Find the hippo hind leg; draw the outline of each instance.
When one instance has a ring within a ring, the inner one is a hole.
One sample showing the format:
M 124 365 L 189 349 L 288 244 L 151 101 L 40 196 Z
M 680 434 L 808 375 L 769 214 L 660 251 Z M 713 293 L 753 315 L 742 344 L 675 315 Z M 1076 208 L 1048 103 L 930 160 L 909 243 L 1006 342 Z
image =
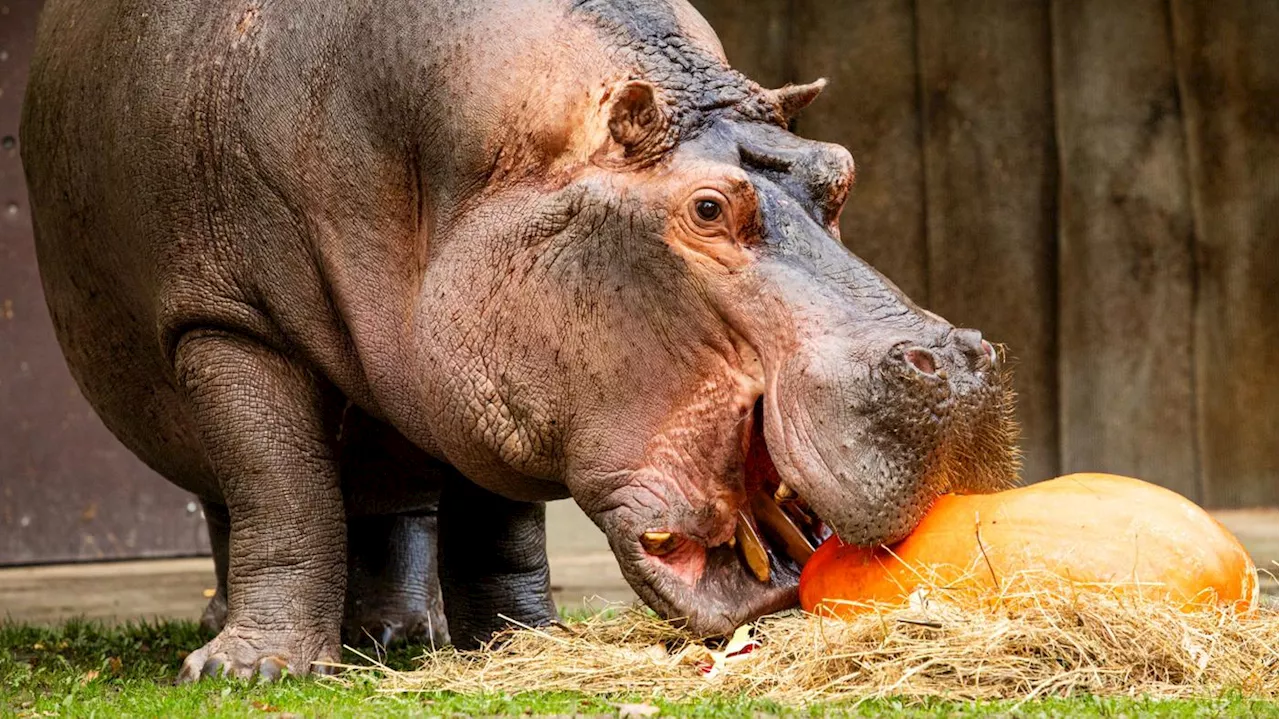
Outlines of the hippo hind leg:
M 417 642 L 436 647 L 447 645 L 449 641 L 436 566 L 436 517 L 434 511 L 411 514 L 353 518 L 348 523 L 348 578 L 343 637 L 348 644 L 361 645 L 370 639 L 384 646 L 407 642 Z M 227 612 L 226 580 L 229 536 L 229 520 L 226 507 L 206 501 L 204 508 L 215 566 L 216 587 L 199 621 L 203 630 L 215 635 L 225 627 Z
M 452 468 L 426 455 L 389 427 L 350 407 L 343 420 L 340 445 L 342 482 L 348 511 L 348 571 L 343 634 L 347 642 L 360 645 L 369 638 L 385 646 L 407 641 L 442 646 L 453 640 L 464 648 L 477 646 L 510 624 L 499 614 L 531 626 L 544 625 L 556 619 L 545 548 L 545 507 L 541 504 L 510 501 L 475 486 Z M 219 583 L 202 619 L 202 627 L 220 632 L 226 619 L 227 510 L 209 502 L 205 508 Z M 395 513 L 410 505 L 413 511 Z
M 455 472 L 445 483 L 440 507 L 440 573 L 445 611 L 454 645 L 463 649 L 475 648 L 489 641 L 495 632 L 511 626 L 511 620 L 529 626 L 547 625 L 558 617 L 550 594 L 550 577 L 546 552 L 544 504 L 512 501 L 486 491 Z
M 438 647 L 449 643 L 449 634 L 442 606 L 437 564 L 437 515 L 442 477 L 453 470 L 421 450 L 390 426 L 374 418 L 357 406 L 348 405 L 342 419 L 339 443 L 342 482 L 348 517 L 348 578 L 343 633 L 345 642 L 362 646 L 374 642 L 385 646 L 414 641 Z
M 436 515 L 433 510 L 410 514 L 351 518 L 348 527 L 349 573 L 343 634 L 346 642 L 358 645 L 372 640 L 383 646 L 405 642 L 424 643 L 436 648 L 448 644 L 449 635 L 442 607 L 441 594 L 436 564 Z
M 338 468 L 331 451 L 331 393 L 306 367 L 249 337 L 212 330 L 188 332 L 178 344 L 174 363 L 230 519 L 225 555 L 227 608 L 223 627 L 212 640 L 186 657 L 178 679 L 186 682 L 223 674 L 244 678 L 256 675 L 268 679 L 328 670 L 315 664 L 339 660 L 342 597 L 345 590 L 346 526 Z

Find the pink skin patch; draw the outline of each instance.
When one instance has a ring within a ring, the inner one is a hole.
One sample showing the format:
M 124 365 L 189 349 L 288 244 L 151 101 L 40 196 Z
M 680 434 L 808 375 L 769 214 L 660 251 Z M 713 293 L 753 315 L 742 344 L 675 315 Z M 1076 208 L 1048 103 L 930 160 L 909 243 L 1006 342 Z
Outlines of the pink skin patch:
M 679 538 L 677 547 L 666 555 L 651 557 L 651 559 L 666 564 L 669 570 L 690 586 L 696 585 L 705 571 L 706 563 L 706 549 L 698 543 L 685 538 Z

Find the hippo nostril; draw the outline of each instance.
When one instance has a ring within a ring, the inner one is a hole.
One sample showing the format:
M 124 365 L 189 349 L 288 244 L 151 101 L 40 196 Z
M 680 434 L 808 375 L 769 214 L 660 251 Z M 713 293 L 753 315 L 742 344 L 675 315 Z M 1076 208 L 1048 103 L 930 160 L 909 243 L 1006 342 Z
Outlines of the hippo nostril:
M 918 371 L 926 375 L 932 376 L 937 374 L 938 369 L 936 359 L 932 353 L 925 348 L 915 347 L 907 350 L 904 354 L 904 360 Z

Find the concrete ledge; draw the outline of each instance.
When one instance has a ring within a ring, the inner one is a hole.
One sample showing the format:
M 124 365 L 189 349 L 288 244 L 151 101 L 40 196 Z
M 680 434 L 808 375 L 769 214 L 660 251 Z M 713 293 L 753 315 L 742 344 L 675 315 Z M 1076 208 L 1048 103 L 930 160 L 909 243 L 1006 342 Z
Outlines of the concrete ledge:
M 0 616 L 17 621 L 41 624 L 57 623 L 72 617 L 82 617 L 114 623 L 139 619 L 199 619 L 215 582 L 212 559 L 191 558 L 9 568 L 0 571 Z M 632 602 L 636 597 L 622 578 L 612 554 L 606 552 L 567 558 L 552 563 L 553 596 L 559 607 L 602 606 L 609 602 Z
M 1217 510 L 1210 513 L 1237 537 L 1249 552 L 1258 568 L 1273 575 L 1277 574 L 1277 563 L 1280 559 L 1278 544 L 1280 532 L 1280 511 L 1276 508 L 1260 508 L 1256 509 Z
M 0 617 L 30 623 L 55 623 L 77 616 L 110 622 L 156 618 L 199 619 L 214 585 L 213 563 L 209 557 L 52 565 L 0 569 Z M 548 504 L 548 554 L 551 567 L 553 599 L 562 607 L 600 606 L 612 602 L 632 603 L 637 598 L 623 578 L 602 532 L 570 501 L 561 501 Z

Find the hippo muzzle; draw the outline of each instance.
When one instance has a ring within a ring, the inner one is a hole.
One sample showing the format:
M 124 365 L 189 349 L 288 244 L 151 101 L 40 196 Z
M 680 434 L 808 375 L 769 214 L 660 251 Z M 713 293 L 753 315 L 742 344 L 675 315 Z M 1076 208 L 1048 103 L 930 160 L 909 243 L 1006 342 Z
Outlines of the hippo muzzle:
M 678 484 L 653 469 L 637 473 L 618 493 L 644 493 L 643 511 L 625 502 L 601 523 L 628 579 L 641 597 L 661 614 L 706 634 L 724 634 L 749 619 L 794 605 L 799 572 L 814 548 L 834 534 L 847 542 L 870 546 L 893 543 L 911 531 L 937 496 L 948 491 L 982 492 L 1009 485 L 1018 471 L 1008 374 L 999 350 L 973 331 L 934 327 L 932 341 L 920 336 L 890 340 L 878 361 L 867 361 L 868 345 L 826 338 L 788 357 L 767 377 L 751 411 L 723 430 L 739 441 L 738 454 L 726 462 L 715 492 L 705 496 L 677 490 Z

